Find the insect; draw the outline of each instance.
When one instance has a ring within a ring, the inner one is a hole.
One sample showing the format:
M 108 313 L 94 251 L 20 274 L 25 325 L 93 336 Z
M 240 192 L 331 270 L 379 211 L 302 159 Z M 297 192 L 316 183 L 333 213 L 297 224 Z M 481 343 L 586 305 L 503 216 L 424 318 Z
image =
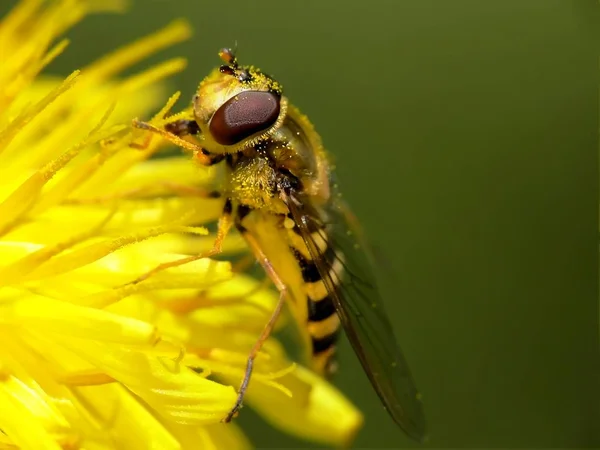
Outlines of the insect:
M 410 437 L 421 441 L 425 436 L 425 421 L 420 398 L 407 364 L 395 340 L 391 325 L 385 313 L 370 262 L 368 247 L 361 242 L 362 235 L 351 212 L 336 194 L 329 160 L 320 138 L 306 116 L 289 103 L 277 81 L 253 66 L 240 65 L 231 49 L 222 49 L 219 54 L 223 63 L 201 82 L 190 107 L 188 117 L 181 116 L 161 129 L 147 122 L 134 121 L 134 126 L 157 133 L 179 146 L 192 151 L 200 163 L 205 165 L 224 164 L 227 175 L 226 197 L 214 247 L 208 254 L 196 255 L 180 260 L 176 264 L 220 253 L 222 241 L 233 226 L 239 231 L 280 294 L 277 306 L 249 355 L 245 375 L 239 389 L 237 401 L 224 421 L 229 421 L 239 410 L 251 376 L 255 356 L 271 332 L 286 300 L 290 302 L 296 318 L 305 328 L 312 353 L 310 357 L 312 368 L 325 376 L 333 372 L 337 337 L 343 327 L 369 379 L 390 415 Z M 165 263 L 154 270 L 161 270 L 175 264 Z

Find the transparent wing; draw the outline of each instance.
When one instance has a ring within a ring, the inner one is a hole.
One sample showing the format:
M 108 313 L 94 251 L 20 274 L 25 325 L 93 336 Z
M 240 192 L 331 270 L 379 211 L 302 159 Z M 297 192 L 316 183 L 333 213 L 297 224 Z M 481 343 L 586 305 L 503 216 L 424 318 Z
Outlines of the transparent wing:
M 369 249 L 363 242 L 362 234 L 355 219 L 345 204 L 337 202 L 323 209 L 312 207 L 301 199 L 291 198 L 287 204 L 333 301 L 347 335 L 366 373 L 388 412 L 400 427 L 412 438 L 421 441 L 426 437 L 426 425 L 419 393 L 416 387 L 406 361 L 395 339 L 392 327 L 385 312 L 374 274 Z M 340 253 L 344 269 L 342 274 L 332 274 L 315 240 L 319 236 Z M 335 281 L 334 276 L 342 281 Z

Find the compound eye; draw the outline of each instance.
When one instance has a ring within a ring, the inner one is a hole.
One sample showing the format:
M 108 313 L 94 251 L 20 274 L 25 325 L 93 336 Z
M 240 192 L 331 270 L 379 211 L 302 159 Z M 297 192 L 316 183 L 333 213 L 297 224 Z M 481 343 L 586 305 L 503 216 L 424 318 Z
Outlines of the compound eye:
M 258 91 L 246 91 L 230 99 L 217 110 L 211 120 L 209 128 L 212 135 L 219 144 L 226 145 L 233 145 L 259 132 L 267 129 L 276 123 L 280 110 L 280 98 L 274 93 Z

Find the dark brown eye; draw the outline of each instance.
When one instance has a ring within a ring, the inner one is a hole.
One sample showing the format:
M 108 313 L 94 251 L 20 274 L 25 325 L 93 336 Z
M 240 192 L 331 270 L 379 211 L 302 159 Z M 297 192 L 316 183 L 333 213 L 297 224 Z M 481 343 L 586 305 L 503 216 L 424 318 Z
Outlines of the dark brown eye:
M 217 110 L 213 116 L 209 126 L 211 134 L 218 143 L 224 145 L 233 145 L 254 134 L 267 129 L 276 122 L 280 112 L 280 98 L 274 93 L 258 91 L 246 91 L 230 99 Z

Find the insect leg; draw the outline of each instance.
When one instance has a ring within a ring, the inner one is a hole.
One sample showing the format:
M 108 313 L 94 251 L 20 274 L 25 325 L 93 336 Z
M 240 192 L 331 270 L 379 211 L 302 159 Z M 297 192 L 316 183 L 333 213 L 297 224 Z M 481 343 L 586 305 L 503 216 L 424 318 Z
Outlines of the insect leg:
M 200 131 L 198 124 L 195 120 L 181 119 L 174 122 L 168 123 L 165 126 L 165 130 L 169 132 L 178 136 L 193 135 L 198 134 Z
M 210 166 L 224 160 L 224 155 L 220 154 L 210 154 L 201 146 L 196 143 L 181 137 L 194 134 L 198 132 L 196 121 L 186 120 L 180 120 L 166 125 L 164 130 L 149 123 L 134 119 L 132 124 L 136 128 L 146 130 L 159 135 L 174 144 L 186 150 L 192 151 L 197 161 L 204 166 Z M 129 146 L 142 150 L 148 147 L 151 139 L 150 133 L 142 144 L 132 143 Z
M 174 132 L 164 129 L 159 128 L 147 122 L 145 122 L 134 119 L 132 125 L 136 128 L 146 130 L 159 135 L 165 139 L 180 147 L 193 152 L 202 152 L 203 148 L 197 144 L 184 139 Z M 149 144 L 149 138 L 142 144 L 129 144 L 136 148 L 146 148 Z
M 214 256 L 221 253 L 222 249 L 222 244 L 224 240 L 231 228 L 233 223 L 232 218 L 232 204 L 230 199 L 227 199 L 224 206 L 222 215 L 219 219 L 218 226 L 217 235 L 212 249 L 206 252 L 182 258 L 174 261 L 163 263 L 142 275 L 129 284 L 136 284 L 145 280 L 156 273 L 166 269 L 183 265 L 197 260 Z
M 252 237 L 242 225 L 236 224 L 237 228 L 244 237 L 254 254 L 256 258 L 278 290 L 280 295 L 271 316 L 251 350 L 247 360 L 244 377 L 239 388 L 237 399 L 233 407 L 222 422 L 230 422 L 231 420 L 241 407 L 252 374 L 254 359 L 271 333 L 282 310 L 287 292 L 287 288 L 285 284 L 279 276 L 253 236 Z

